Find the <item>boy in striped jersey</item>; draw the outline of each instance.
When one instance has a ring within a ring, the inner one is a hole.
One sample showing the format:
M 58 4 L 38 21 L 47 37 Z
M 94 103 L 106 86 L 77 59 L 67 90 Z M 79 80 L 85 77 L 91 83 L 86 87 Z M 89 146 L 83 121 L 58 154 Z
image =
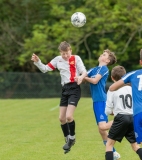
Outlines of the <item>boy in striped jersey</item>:
M 108 65 L 113 65 L 117 60 L 115 54 L 108 49 L 106 49 L 100 56 L 98 59 L 99 63 L 100 64 L 96 67 L 92 68 L 88 71 L 88 77 L 83 78 L 88 82 L 90 83 L 90 89 L 93 102 L 93 107 L 94 113 L 98 127 L 99 132 L 103 140 L 104 145 L 106 144 L 108 135 L 107 131 L 110 127 L 112 125 L 112 121 L 108 122 L 108 118 L 105 113 L 106 99 L 106 91 L 105 86 L 106 88 L 106 82 L 109 74 Z M 114 159 L 116 160 L 120 158 L 119 152 L 118 154 L 115 149 L 113 149 L 114 153 Z
M 86 69 L 81 59 L 78 55 L 72 55 L 72 50 L 70 44 L 65 41 L 61 42 L 58 48 L 60 53 L 60 55 L 52 59 L 47 65 L 43 64 L 39 58 L 36 54 L 33 54 L 31 60 L 35 62 L 33 63 L 39 68 L 41 72 L 45 73 L 46 72 L 55 70 L 56 68 L 59 70 L 61 78 L 62 92 L 60 103 L 59 119 L 61 123 L 61 129 L 62 129 L 66 144 L 62 147 L 65 151 L 65 153 L 67 153 L 75 142 L 75 121 L 73 116 L 79 100 L 81 96 L 81 92 L 80 85 L 82 81 L 87 74 Z

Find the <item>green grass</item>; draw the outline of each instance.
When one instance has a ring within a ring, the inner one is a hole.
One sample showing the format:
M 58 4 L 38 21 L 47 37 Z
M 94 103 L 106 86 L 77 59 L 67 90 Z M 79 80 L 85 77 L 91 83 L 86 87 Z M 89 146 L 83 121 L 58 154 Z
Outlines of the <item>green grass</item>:
M 58 118 L 58 114 L 59 110 L 58 105 L 59 101 L 58 97 L 53 99 L 35 99 L 13 100 L 0 100 L 0 160 L 104 160 L 105 148 L 98 132 L 92 109 L 92 102 L 91 98 L 81 98 L 75 113 L 74 117 L 76 121 L 76 144 L 72 148 L 70 153 L 64 155 L 62 148 L 64 141 Z M 130 144 L 124 139 L 122 143 L 116 143 L 115 147 L 121 155 L 121 160 L 137 160 L 139 159 L 137 155 L 131 148 Z

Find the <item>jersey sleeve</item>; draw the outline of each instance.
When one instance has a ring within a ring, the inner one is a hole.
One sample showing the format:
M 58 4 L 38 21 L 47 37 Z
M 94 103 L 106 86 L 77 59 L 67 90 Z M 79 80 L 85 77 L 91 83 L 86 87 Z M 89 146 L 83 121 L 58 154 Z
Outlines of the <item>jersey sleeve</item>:
M 57 66 L 58 57 L 56 57 L 53 59 L 46 65 L 41 62 L 41 60 L 37 61 L 39 62 L 34 62 L 34 64 L 38 67 L 41 72 L 46 73 L 46 72 L 55 70 Z
M 76 66 L 79 74 L 81 74 L 85 72 L 87 72 L 85 67 L 80 57 L 76 55 L 75 58 L 76 56 Z
M 105 114 L 108 115 L 112 113 L 114 108 L 113 99 L 113 92 L 109 91 L 107 93 L 107 99 L 106 103 Z
M 136 71 L 131 71 L 133 72 L 130 72 L 125 75 L 121 78 L 124 82 L 125 83 L 130 83 L 131 81 L 130 82 L 131 78 L 131 77 L 135 72 Z
M 108 72 L 109 72 L 107 67 L 106 66 L 102 66 L 98 72 L 98 75 L 99 73 L 102 77 L 106 74 L 108 74 Z

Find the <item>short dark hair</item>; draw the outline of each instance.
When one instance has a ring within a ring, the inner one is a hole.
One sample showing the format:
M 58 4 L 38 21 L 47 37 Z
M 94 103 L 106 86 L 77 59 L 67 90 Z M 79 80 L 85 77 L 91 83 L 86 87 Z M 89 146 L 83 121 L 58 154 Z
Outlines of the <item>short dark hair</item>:
M 112 78 L 116 81 L 120 80 L 122 76 L 126 74 L 126 71 L 124 67 L 122 66 L 116 66 L 112 69 L 111 74 Z
M 70 44 L 65 41 L 64 41 L 60 43 L 59 48 L 58 46 L 59 51 L 68 51 L 70 48 L 71 50 L 71 48 Z
M 116 63 L 117 61 L 117 59 L 114 52 L 112 52 L 108 49 L 104 50 L 104 52 L 107 52 L 109 56 L 108 59 L 111 61 L 107 64 L 109 65 L 112 65 Z

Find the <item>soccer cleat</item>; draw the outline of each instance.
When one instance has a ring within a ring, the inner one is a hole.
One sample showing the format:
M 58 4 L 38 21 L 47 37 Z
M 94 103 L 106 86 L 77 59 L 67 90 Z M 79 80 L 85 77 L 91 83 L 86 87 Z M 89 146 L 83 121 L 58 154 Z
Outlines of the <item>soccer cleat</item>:
M 64 150 L 64 154 L 68 153 L 70 150 L 71 149 L 67 150 Z
M 68 153 L 73 145 L 75 144 L 75 139 L 71 139 L 69 138 L 67 142 L 63 147 L 63 149 L 64 149 L 66 153 Z
M 114 153 L 113 151 L 113 159 L 115 160 L 119 160 L 121 156 L 120 155 L 119 153 L 115 151 Z

